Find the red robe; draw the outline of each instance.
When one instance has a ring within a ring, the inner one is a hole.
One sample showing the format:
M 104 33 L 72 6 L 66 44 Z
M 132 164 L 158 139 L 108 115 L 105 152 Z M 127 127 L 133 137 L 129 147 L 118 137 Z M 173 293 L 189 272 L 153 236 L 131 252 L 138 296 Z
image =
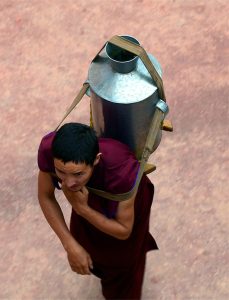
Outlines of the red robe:
M 149 224 L 150 212 L 154 191 L 154 187 L 148 178 L 144 175 L 140 183 L 137 195 L 135 201 L 135 218 L 132 232 L 129 238 L 125 240 L 120 240 L 102 232 L 92 225 L 86 220 L 72 211 L 70 226 L 70 231 L 77 241 L 85 248 L 92 258 L 94 268 L 92 272 L 101 279 L 103 294 L 106 299 L 140 299 L 145 266 L 146 251 L 158 249 L 155 240 L 149 232 Z M 126 145 L 112 139 L 100 138 L 99 143 L 100 151 L 102 155 L 99 163 L 94 170 L 88 186 L 104 190 L 113 193 L 124 193 L 129 191 L 134 186 L 139 168 L 139 164 L 134 155 Z M 51 150 L 51 145 L 55 133 L 51 133 L 42 139 L 38 153 L 38 163 L 39 167 L 42 171 L 51 172 L 55 172 Z M 88 203 L 90 207 L 107 216 L 107 218 L 114 218 L 118 207 L 118 202 L 105 199 L 90 193 Z M 57 181 L 53 178 L 55 187 L 59 187 Z

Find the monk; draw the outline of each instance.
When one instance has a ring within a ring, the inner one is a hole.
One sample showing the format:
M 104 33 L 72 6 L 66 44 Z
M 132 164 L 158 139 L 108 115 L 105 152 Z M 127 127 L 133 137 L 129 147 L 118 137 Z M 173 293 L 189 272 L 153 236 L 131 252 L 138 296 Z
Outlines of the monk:
M 115 194 L 126 193 L 134 187 L 139 168 L 139 163 L 134 155 L 128 147 L 118 141 L 107 138 L 97 138 L 93 129 L 87 125 L 76 123 L 67 123 L 56 132 L 51 132 L 42 139 L 38 153 L 38 165 L 40 169 L 38 179 L 38 197 L 41 208 L 48 222 L 60 240 L 66 252 L 71 269 L 78 274 L 85 275 L 93 274 L 101 279 L 102 292 L 105 299 L 140 299 L 144 274 L 146 255 L 147 251 L 157 249 L 157 245 L 149 230 L 150 211 L 154 192 L 154 188 L 147 176 L 143 175 L 137 192 L 127 200 L 119 202 L 106 199 L 89 192 L 90 187 Z M 55 192 L 61 189 L 72 208 L 70 228 L 66 224 L 62 211 L 55 197 Z

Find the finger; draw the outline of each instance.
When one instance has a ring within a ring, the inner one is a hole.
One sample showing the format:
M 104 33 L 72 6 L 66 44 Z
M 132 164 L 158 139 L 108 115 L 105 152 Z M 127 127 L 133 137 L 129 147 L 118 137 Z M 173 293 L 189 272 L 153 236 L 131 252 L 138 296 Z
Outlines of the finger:
M 70 264 L 71 270 L 74 272 L 79 273 L 80 271 L 80 269 L 75 266 L 76 265 Z
M 86 267 L 88 266 L 82 266 L 77 268 L 73 267 L 72 270 L 78 274 L 83 275 L 90 275 L 90 270 Z
M 83 195 L 85 195 L 87 192 L 88 191 L 85 186 L 82 186 L 80 190 L 78 192 L 82 194 Z
M 83 185 L 82 190 L 83 194 L 87 195 L 88 194 L 88 190 L 85 185 L 84 187 Z
M 93 263 L 91 258 L 89 254 L 88 257 L 88 264 L 90 269 L 93 269 Z
M 69 259 L 69 263 L 72 271 L 78 273 L 76 274 L 85 275 L 90 275 L 91 273 L 88 266 L 87 265 L 85 266 L 80 266 L 82 267 L 77 266 L 72 262 Z
M 81 272 L 81 274 L 88 275 L 92 274 L 91 273 L 89 267 L 88 261 L 85 261 L 85 264 L 81 266 L 80 270 Z
M 80 269 L 80 267 L 73 262 L 75 261 L 71 260 L 72 259 L 68 256 L 70 255 L 67 256 L 69 264 L 72 270 L 73 271 L 78 273 L 78 272 Z
M 86 275 L 90 275 L 91 273 L 89 267 L 90 266 L 85 266 L 83 270 L 84 273 L 82 274 Z
M 83 194 L 82 190 L 78 190 L 80 191 L 76 191 L 75 194 L 76 194 L 78 199 L 81 199 Z
M 83 268 L 76 267 L 75 265 L 69 265 L 71 266 L 71 270 L 76 273 L 82 275 L 88 275 L 91 273 L 88 273 L 87 269 Z

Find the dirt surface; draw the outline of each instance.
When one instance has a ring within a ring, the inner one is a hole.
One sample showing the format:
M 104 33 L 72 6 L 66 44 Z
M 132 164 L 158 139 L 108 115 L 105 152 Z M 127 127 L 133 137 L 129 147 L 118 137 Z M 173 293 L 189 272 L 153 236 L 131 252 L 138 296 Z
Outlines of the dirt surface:
M 156 189 L 151 219 L 151 231 L 158 243 L 160 251 L 148 253 L 142 299 L 229 299 L 228 266 L 229 262 L 228 249 L 228 197 L 229 119 L 228 20 L 229 2 L 225 0 L 172 1 L 168 0 L 152 1 L 119 0 L 115 1 L 97 0 L 80 1 L 68 0 L 44 1 L 0 0 L 0 122 L 1 146 L 0 164 L 2 171 L 0 175 L 1 205 L 0 219 L 1 247 L 0 299 L 67 299 L 102 299 L 99 280 L 92 276 L 82 277 L 70 271 L 63 248 L 43 217 L 37 201 L 37 150 L 41 137 L 55 127 L 87 76 L 87 71 L 91 60 L 107 39 L 116 34 L 128 34 L 137 38 L 148 52 L 153 54 L 162 65 L 165 90 L 170 110 L 169 118 L 173 121 L 174 133 L 165 133 L 161 145 L 150 160 L 157 165 L 157 169 L 150 177 Z M 68 120 L 89 123 L 89 101 L 86 97 Z M 68 220 L 70 207 L 62 197 L 57 195 Z

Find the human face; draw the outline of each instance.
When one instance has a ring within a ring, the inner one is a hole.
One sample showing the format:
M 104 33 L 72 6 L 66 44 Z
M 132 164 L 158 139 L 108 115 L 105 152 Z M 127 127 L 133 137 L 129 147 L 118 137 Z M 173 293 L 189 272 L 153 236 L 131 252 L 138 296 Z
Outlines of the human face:
M 76 192 L 82 189 L 82 187 L 86 185 L 92 175 L 94 166 L 87 165 L 84 163 L 79 163 L 69 162 L 65 163 L 62 161 L 58 159 L 54 158 L 54 163 L 56 174 L 62 181 L 62 184 L 66 184 L 64 185 L 71 191 Z

